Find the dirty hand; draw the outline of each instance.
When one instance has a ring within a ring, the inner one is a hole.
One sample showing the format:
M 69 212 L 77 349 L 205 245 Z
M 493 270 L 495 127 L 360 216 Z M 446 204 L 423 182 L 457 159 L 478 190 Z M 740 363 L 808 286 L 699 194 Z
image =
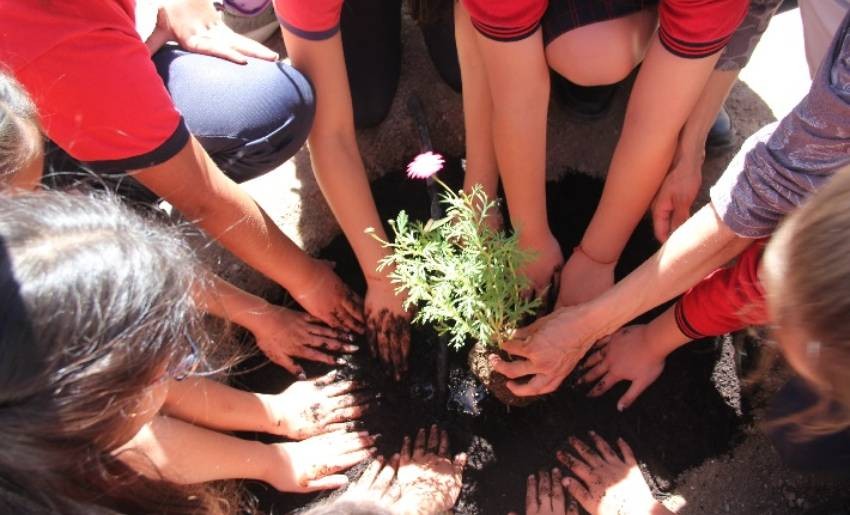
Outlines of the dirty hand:
M 526 504 L 526 515 L 578 515 L 578 508 L 575 500 L 570 499 L 566 505 L 562 481 L 562 475 L 560 469 L 554 467 L 550 473 L 544 470 L 539 471 L 539 479 L 533 474 L 529 475 L 527 481 Z M 516 515 L 513 511 L 510 515 Z
M 410 347 L 410 314 L 405 311 L 402 306 L 403 298 L 395 294 L 393 285 L 387 279 L 368 280 L 365 308 L 367 319 L 367 337 L 372 355 L 378 358 L 387 367 L 397 382 L 407 372 Z
M 270 304 L 267 308 L 253 314 L 249 330 L 254 334 L 257 345 L 269 359 L 295 375 L 303 375 L 303 369 L 295 363 L 294 358 L 300 358 L 332 365 L 337 364 L 338 358 L 334 353 L 352 353 L 357 351 L 358 347 L 352 344 L 354 337 L 352 333 L 331 328 L 309 314 Z
M 366 502 L 374 503 L 382 507 L 388 512 L 392 510 L 393 506 L 399 499 L 401 495 L 401 490 L 398 482 L 394 480 L 399 465 L 400 455 L 396 453 L 387 464 L 383 457 L 379 456 L 369 464 L 357 481 L 351 484 L 341 496 L 340 499 L 348 500 L 359 503 Z
M 673 231 L 685 222 L 690 216 L 692 206 L 698 194 L 702 181 L 702 167 L 705 155 L 704 145 L 698 155 L 678 149 L 672 165 L 657 194 L 651 206 L 653 226 L 655 235 L 659 242 L 664 243 Z
M 516 331 L 512 339 L 504 343 L 502 348 L 511 355 L 523 358 L 508 362 L 494 355 L 490 358 L 493 369 L 511 379 L 506 386 L 517 396 L 532 396 L 553 392 L 575 367 L 597 338 L 590 332 L 591 326 L 584 318 L 582 309 L 576 308 L 562 308 L 546 317 L 541 318 L 531 325 Z M 519 382 L 515 380 L 527 376 L 533 376 L 526 382 Z
M 256 58 L 274 62 L 279 59 L 278 54 L 265 46 L 244 36 L 237 34 L 224 24 L 222 17 L 210 0 L 165 0 L 159 10 L 155 32 L 146 42 L 152 54 L 167 41 L 175 41 L 184 49 L 191 52 L 218 57 L 240 64 L 247 64 L 247 58 Z
M 363 334 L 365 330 L 362 301 L 336 274 L 333 270 L 334 264 L 323 260 L 313 260 L 314 267 L 309 276 L 309 280 L 305 286 L 297 290 L 289 290 L 292 297 L 309 313 L 330 327 L 342 331 Z
M 270 462 L 263 475 L 263 479 L 280 492 L 307 492 L 337 488 L 348 484 L 348 478 L 343 474 L 338 474 L 375 454 L 374 443 L 375 439 L 364 431 L 359 433 L 347 432 L 334 432 L 312 437 L 303 441 L 272 444 Z
M 362 416 L 368 409 L 369 395 L 358 391 L 361 385 L 353 381 L 337 379 L 337 372 L 333 371 L 316 379 L 297 381 L 279 394 L 262 396 L 270 422 L 269 433 L 284 436 L 296 440 L 300 440 L 320 434 L 343 430 L 351 430 L 356 425 L 352 422 Z
M 560 276 L 559 294 L 556 307 L 567 307 L 577 305 L 592 300 L 611 288 L 614 284 L 614 273 L 616 262 L 608 263 L 603 263 L 596 261 L 580 249 L 575 249 L 561 271 Z
M 630 406 L 644 390 L 658 378 L 664 368 L 666 355 L 659 355 L 646 339 L 646 325 L 635 325 L 621 329 L 609 338 L 601 340 L 596 346 L 595 352 L 591 354 L 584 366 L 587 371 L 581 378 L 580 383 L 596 383 L 589 393 L 590 397 L 598 397 L 604 394 L 620 381 L 630 381 L 631 385 L 617 403 L 617 410 L 622 411 Z
M 395 507 L 398 512 L 405 514 L 429 514 L 446 512 L 453 508 L 461 491 L 463 470 L 466 464 L 467 456 L 461 452 L 452 459 L 449 455 L 449 443 L 446 431 L 442 431 L 433 424 L 427 436 L 425 429 L 419 429 L 412 451 L 410 437 L 406 436 L 400 453 L 400 462 L 397 475 L 397 480 L 401 489 L 401 497 Z
M 629 447 L 622 439 L 618 439 L 618 445 L 623 458 L 622 460 L 604 440 L 594 433 L 590 433 L 597 450 L 593 450 L 583 442 L 575 438 L 569 440 L 574 453 L 577 457 L 563 451 L 557 452 L 557 457 L 580 481 L 569 478 L 563 480 L 564 485 L 572 496 L 591 514 L 606 515 L 656 515 L 671 513 L 654 499 Z

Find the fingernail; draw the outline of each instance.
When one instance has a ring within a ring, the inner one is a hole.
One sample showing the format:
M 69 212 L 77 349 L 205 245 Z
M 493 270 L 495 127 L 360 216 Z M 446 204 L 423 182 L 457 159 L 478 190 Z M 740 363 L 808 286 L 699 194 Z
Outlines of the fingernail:
M 564 478 L 562 481 L 563 486 L 567 487 L 570 485 L 571 481 L 571 479 L 569 478 Z
M 625 407 L 622 403 L 618 403 L 617 406 L 618 413 L 619 412 L 623 412 L 623 411 Z
M 306 380 L 307 378 L 307 377 L 304 371 L 302 370 L 298 372 L 297 376 L 298 380 Z
M 383 464 L 384 460 L 384 457 L 381 455 L 379 455 L 376 459 L 376 461 L 382 464 Z
M 551 471 L 552 474 L 558 474 L 560 471 L 561 470 L 556 467 L 553 467 Z
M 344 345 L 344 350 L 348 353 L 354 353 L 358 351 L 359 350 L 359 346 L 355 345 L 346 345 L 345 347 Z
M 534 475 L 532 474 L 531 474 L 526 478 L 530 481 L 534 479 Z
M 338 365 L 344 365 L 348 362 L 342 358 L 337 358 L 334 362 Z

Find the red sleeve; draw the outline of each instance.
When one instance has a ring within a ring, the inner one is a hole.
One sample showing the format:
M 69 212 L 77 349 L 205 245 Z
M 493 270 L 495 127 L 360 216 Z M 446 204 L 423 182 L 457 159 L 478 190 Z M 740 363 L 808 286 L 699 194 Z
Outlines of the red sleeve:
M 481 33 L 488 38 L 500 41 L 515 41 L 523 39 L 533 34 L 539 26 L 548 5 L 548 0 L 462 0 L 470 15 L 474 27 Z
M 147 48 L 134 32 L 101 26 L 88 32 L 81 32 L 59 41 L 17 72 L 17 77 L 30 93 L 38 108 L 46 135 L 71 155 L 96 171 L 124 171 L 146 168 L 169 160 L 188 142 L 189 134 L 150 58 Z M 54 23 L 62 23 L 63 18 L 57 17 Z
M 280 23 L 287 30 L 300 37 L 311 40 L 322 40 L 330 38 L 339 31 L 340 17 L 343 4 L 343 0 L 274 0 L 274 6 Z
M 662 0 L 659 7 L 659 38 L 667 50 L 678 56 L 688 58 L 702 58 L 716 53 L 725 47 L 745 17 L 749 7 L 749 0 Z
M 698 339 L 709 336 L 715 336 L 742 329 L 751 325 L 764 325 L 767 321 L 764 291 L 758 277 L 758 268 L 767 240 L 758 240 L 739 256 L 737 263 L 731 268 L 718 269 L 691 289 L 680 299 L 675 308 L 676 322 L 682 332 L 691 339 Z

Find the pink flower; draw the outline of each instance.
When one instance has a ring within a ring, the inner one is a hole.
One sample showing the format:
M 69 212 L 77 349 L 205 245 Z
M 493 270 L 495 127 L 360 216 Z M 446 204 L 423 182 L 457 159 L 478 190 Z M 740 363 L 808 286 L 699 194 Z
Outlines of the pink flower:
M 410 179 L 427 179 L 443 169 L 445 161 L 442 155 L 429 151 L 417 155 L 407 167 L 407 174 Z

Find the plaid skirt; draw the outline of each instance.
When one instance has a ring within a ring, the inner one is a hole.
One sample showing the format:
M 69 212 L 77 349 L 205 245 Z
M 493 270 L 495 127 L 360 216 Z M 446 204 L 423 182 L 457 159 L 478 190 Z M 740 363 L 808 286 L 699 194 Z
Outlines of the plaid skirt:
M 647 7 L 656 6 L 660 0 L 550 0 L 542 21 L 543 38 L 546 45 L 561 35 L 569 31 L 583 26 L 624 16 L 640 11 Z

